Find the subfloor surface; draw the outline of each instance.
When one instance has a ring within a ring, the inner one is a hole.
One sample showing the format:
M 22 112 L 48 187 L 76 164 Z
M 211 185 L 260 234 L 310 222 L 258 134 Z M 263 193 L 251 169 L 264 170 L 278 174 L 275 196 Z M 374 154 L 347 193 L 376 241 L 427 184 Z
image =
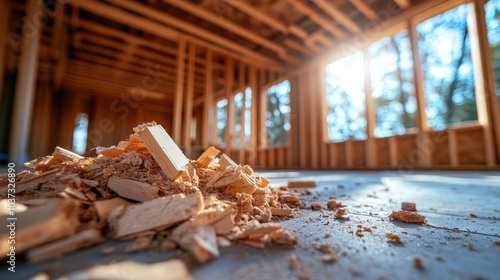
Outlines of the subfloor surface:
M 500 172 L 396 172 L 276 171 L 259 171 L 271 180 L 273 187 L 287 185 L 287 180 L 316 180 L 317 187 L 309 189 L 310 194 L 300 196 L 308 205 L 320 201 L 324 206 L 330 197 L 335 197 L 348 207 L 350 220 L 336 220 L 331 210 L 314 211 L 309 208 L 299 209 L 292 218 L 279 220 L 287 228 L 298 233 L 300 237 L 297 245 L 292 248 L 275 246 L 262 249 L 240 244 L 221 249 L 221 257 L 205 265 L 196 265 L 189 261 L 193 279 L 253 279 L 444 279 L 500 279 L 500 247 L 494 242 L 500 242 Z M 82 250 L 58 260 L 32 265 L 24 261 L 18 261 L 15 274 L 7 271 L 7 264 L 0 265 L 0 279 L 26 279 L 44 271 L 53 278 L 100 263 L 128 260 L 150 263 L 173 258 L 190 259 L 186 254 L 177 252 L 158 253 L 153 250 L 145 253 L 124 254 L 120 251 L 128 244 L 109 241 L 99 246 Z M 393 211 L 400 210 L 402 201 L 416 202 L 418 213 L 427 216 L 427 223 L 423 225 L 407 224 L 389 220 L 388 216 Z M 329 263 L 321 261 L 322 252 L 315 248 L 323 243 L 329 244 L 339 257 L 337 261 Z M 401 236 L 401 244 L 388 241 L 385 235 L 390 232 Z M 114 253 L 106 256 L 100 251 L 105 247 L 114 246 Z M 371 230 L 363 232 L 363 237 L 355 235 L 358 225 Z M 423 269 L 417 268 L 414 263 L 414 256 L 421 257 Z M 291 255 L 297 256 L 297 267 L 292 269 L 290 262 Z

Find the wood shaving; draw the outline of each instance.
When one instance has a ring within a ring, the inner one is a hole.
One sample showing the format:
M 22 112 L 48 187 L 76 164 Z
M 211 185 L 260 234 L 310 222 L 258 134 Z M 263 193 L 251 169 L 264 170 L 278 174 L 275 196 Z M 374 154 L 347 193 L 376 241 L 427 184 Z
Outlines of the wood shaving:
M 401 205 L 401 209 L 407 211 L 417 211 L 416 207 L 416 203 L 412 202 L 402 202 Z
M 418 256 L 414 256 L 413 258 L 413 262 L 415 267 L 420 270 L 424 270 L 424 267 L 423 262 L 421 258 L 421 257 Z
M 386 233 L 386 237 L 390 240 L 394 242 L 401 243 L 401 240 L 399 236 L 395 234 L 391 233 Z
M 296 254 L 292 254 L 289 259 L 290 264 L 290 268 L 293 270 L 297 270 L 299 265 L 298 264 L 298 258 Z
M 328 209 L 333 210 L 337 209 L 344 206 L 342 204 L 341 202 L 337 202 L 335 198 L 331 198 L 327 203 L 327 207 Z
M 314 202 L 311 206 L 312 210 L 318 211 L 323 209 L 323 205 L 320 203 L 315 202 L 315 204 Z
M 330 253 L 326 253 L 321 256 L 321 260 L 324 262 L 334 262 L 338 260 L 338 256 L 333 252 L 328 252 Z
M 393 211 L 389 218 L 392 219 L 408 223 L 425 223 L 425 216 L 412 212 L 403 210 L 395 212 Z

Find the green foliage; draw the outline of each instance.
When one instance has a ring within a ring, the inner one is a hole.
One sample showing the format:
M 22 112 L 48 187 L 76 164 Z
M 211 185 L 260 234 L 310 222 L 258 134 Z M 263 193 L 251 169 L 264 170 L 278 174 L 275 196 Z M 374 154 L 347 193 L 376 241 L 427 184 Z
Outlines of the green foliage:
M 288 80 L 284 81 L 267 89 L 267 105 L 266 120 L 265 124 L 267 128 L 267 142 L 268 146 L 276 146 L 288 144 L 289 139 L 290 121 L 290 106 L 289 108 L 290 99 L 289 95 L 290 91 L 290 84 Z

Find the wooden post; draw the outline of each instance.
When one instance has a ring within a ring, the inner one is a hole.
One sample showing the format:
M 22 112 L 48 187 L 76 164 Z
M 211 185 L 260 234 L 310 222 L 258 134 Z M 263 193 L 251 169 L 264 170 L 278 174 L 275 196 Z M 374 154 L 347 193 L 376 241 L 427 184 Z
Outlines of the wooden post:
M 310 146 L 307 127 L 311 125 L 307 121 L 307 117 L 308 113 L 306 107 L 308 103 L 307 102 L 308 97 L 306 93 L 307 93 L 306 87 L 307 76 L 307 72 L 304 71 L 299 74 L 299 88 L 298 92 L 299 98 L 299 134 L 299 148 L 300 146 L 299 167 L 302 168 L 308 168 L 308 155 L 309 153 L 308 148 Z
M 392 136 L 388 138 L 389 144 L 389 149 L 390 165 L 392 168 L 396 168 L 398 165 L 398 144 L 396 136 Z
M 27 26 L 22 29 L 27 32 L 22 38 L 26 40 L 22 46 L 21 53 L 19 61 L 18 72 L 15 91 L 14 106 L 13 110 L 10 143 L 10 160 L 21 167 L 29 158 L 28 154 L 29 139 L 33 110 L 33 105 L 35 97 L 37 79 L 39 46 L 41 35 L 42 22 L 36 22 L 31 28 Z M 36 20 L 37 14 L 42 13 L 41 9 L 42 7 L 37 0 L 29 0 L 26 5 L 26 18 L 28 19 L 25 24 Z
M 471 54 L 474 70 L 475 89 L 478 118 L 479 123 L 483 126 L 483 132 L 485 148 L 486 164 L 489 166 L 495 166 L 495 150 L 493 138 L 496 138 L 496 143 L 497 147 L 496 152 L 497 157 L 500 158 L 500 109 L 497 103 L 494 74 L 492 67 L 491 51 L 489 45 L 487 33 L 484 7 L 485 1 L 475 1 L 468 4 L 468 24 L 471 46 Z M 495 137 L 491 134 L 496 133 Z
M 245 140 L 245 119 L 246 103 L 245 105 L 246 97 L 246 88 L 244 87 L 246 84 L 246 78 L 245 80 L 246 75 L 245 70 L 246 70 L 246 66 L 241 60 L 239 66 L 239 73 L 240 77 L 239 82 L 239 87 L 242 88 L 242 94 L 243 94 L 240 122 L 240 135 L 235 137 L 240 137 L 239 158 L 241 164 L 244 164 L 245 158 L 246 145 Z
M 54 25 L 53 30 L 54 34 L 52 38 L 52 55 L 56 60 L 56 67 L 54 73 L 54 83 L 56 92 L 61 88 L 62 80 L 65 70 L 67 63 L 67 38 L 66 27 L 64 23 L 65 17 L 65 9 L 64 2 L 58 2 L 56 12 L 54 19 Z
M 298 168 L 299 164 L 299 153 L 300 149 L 299 136 L 299 116 L 298 112 L 299 108 L 298 100 L 299 96 L 298 81 L 299 80 L 297 76 L 293 76 L 289 78 L 290 84 L 290 121 L 291 129 L 290 127 L 289 140 L 290 140 L 287 152 L 287 158 L 288 156 L 287 165 L 288 168 Z
M 251 114 L 250 145 L 250 152 L 249 163 L 252 167 L 256 164 L 257 146 L 257 121 L 258 115 L 257 117 L 258 111 L 257 102 L 258 94 L 259 90 L 257 84 L 257 76 L 256 69 L 253 65 L 249 65 L 249 84 L 251 88 L 252 92 L 251 107 Z
M 364 59 L 365 88 L 366 100 L 366 112 L 367 128 L 366 126 L 367 133 L 366 148 L 367 150 L 365 154 L 368 167 L 376 167 L 377 163 L 377 152 L 374 131 L 376 123 L 375 112 L 375 107 L 374 102 L 372 96 L 371 79 L 370 62 L 370 54 L 367 46 L 363 49 Z
M 213 53 L 211 49 L 207 49 L 206 54 L 205 77 L 205 88 L 203 110 L 203 123 L 202 130 L 203 128 L 202 139 L 202 144 L 203 148 L 207 148 L 210 144 L 210 130 L 218 130 L 214 121 L 214 115 L 213 113 L 215 109 L 214 103 L 213 86 Z
M 316 69 L 316 74 L 313 82 L 317 83 L 316 101 L 316 105 L 315 114 L 317 118 L 317 125 L 319 126 L 318 133 L 318 137 L 319 153 L 320 161 L 319 165 L 321 169 L 328 169 L 328 144 L 329 140 L 324 140 L 329 138 L 325 135 L 326 121 L 326 99 L 325 70 L 324 66 L 320 65 Z
M 186 40 L 182 36 L 179 40 L 178 45 L 177 77 L 176 82 L 176 92 L 174 101 L 173 124 L 173 139 L 178 143 L 182 143 L 181 135 L 182 127 L 182 105 L 183 101 L 184 81 L 185 62 L 185 58 Z
M 267 129 L 265 124 L 266 120 L 267 104 L 267 89 L 262 86 L 267 83 L 266 78 L 266 69 L 260 69 L 260 73 L 258 89 L 257 93 L 259 102 L 258 113 L 259 118 L 258 122 L 259 140 L 258 145 L 259 151 L 264 150 L 267 146 Z M 259 153 L 259 155 L 263 155 L 266 153 Z
M 347 139 L 349 140 L 345 141 L 345 149 L 346 167 L 348 168 L 352 168 L 354 165 L 354 155 L 352 146 L 353 142 L 353 140 L 351 139 Z
M 184 123 L 183 127 L 184 131 L 184 136 L 183 138 L 184 142 L 183 146 L 186 154 L 188 158 L 191 158 L 191 151 L 192 153 L 191 144 L 191 123 L 193 111 L 194 82 L 194 78 L 196 47 L 194 43 L 190 42 L 189 46 L 188 69 L 187 85 L 184 108 Z
M 414 82 L 417 105 L 416 116 L 416 122 L 418 130 L 417 141 L 417 146 L 419 158 L 419 165 L 423 167 L 430 167 L 430 155 L 429 146 L 433 143 L 429 143 L 429 137 L 427 120 L 427 116 L 425 111 L 426 107 L 426 102 L 425 98 L 424 87 L 419 54 L 418 41 L 418 36 L 416 28 L 416 24 L 413 20 L 409 20 L 409 31 L 411 46 L 413 62 Z
M 233 58 L 227 55 L 226 60 L 226 71 L 225 75 L 226 81 L 226 99 L 227 97 L 226 123 L 225 138 L 226 146 L 225 153 L 230 155 L 233 147 L 234 135 L 234 116 L 235 111 L 233 91 L 234 67 Z
M 308 82 L 308 91 L 309 104 L 308 108 L 309 112 L 305 115 L 301 115 L 302 118 L 307 118 L 306 126 L 310 129 L 307 134 L 310 141 L 310 145 L 308 145 L 310 152 L 311 163 L 310 167 L 314 169 L 318 169 L 319 165 L 319 157 L 318 150 L 319 146 L 318 131 L 318 124 L 317 115 L 319 111 L 316 105 L 316 102 L 318 98 L 317 78 L 316 69 L 315 67 L 310 67 L 309 71 Z
M 0 38 L 7 38 L 7 34 L 9 29 L 9 22 L 11 9 L 10 5 L 10 1 L 0 1 Z M 0 101 L 2 100 L 3 88 L 3 83 L 5 71 L 5 59 L 6 55 L 5 54 L 7 46 L 6 42 L 5 43 L 0 44 Z
M 457 148 L 457 144 L 456 131 L 453 129 L 449 129 L 448 131 L 447 129 L 448 137 L 448 148 L 449 152 L 450 164 L 452 167 L 456 167 L 460 164 L 459 163 Z

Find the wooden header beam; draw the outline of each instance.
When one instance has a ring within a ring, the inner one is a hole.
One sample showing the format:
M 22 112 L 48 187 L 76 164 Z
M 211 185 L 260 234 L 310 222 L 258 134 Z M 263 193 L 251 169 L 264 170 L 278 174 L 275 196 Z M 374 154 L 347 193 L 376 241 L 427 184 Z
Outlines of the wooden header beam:
M 326 13 L 331 16 L 334 20 L 338 22 L 349 30 L 354 33 L 360 32 L 361 30 L 357 24 L 357 23 L 352 20 L 348 17 L 341 11 L 326 1 L 324 0 L 314 0 L 313 2 L 319 7 Z
M 308 16 L 310 19 L 340 39 L 344 38 L 345 36 L 344 32 L 334 25 L 333 25 L 331 20 L 325 17 L 317 12 L 311 7 L 300 0 L 286 0 L 289 4 L 293 6 L 296 10 L 301 12 Z
M 348 0 L 354 7 L 369 19 L 372 21 L 377 21 L 380 19 L 379 18 L 376 12 L 367 4 L 362 0 Z
M 237 9 L 255 19 L 266 24 L 267 25 L 287 35 L 288 29 L 286 25 L 267 14 L 257 9 L 244 1 L 240 0 L 222 0 L 233 7 L 233 8 Z
M 250 57 L 262 63 L 269 64 L 279 64 L 279 62 L 271 58 L 265 56 L 257 52 L 242 46 L 224 37 L 187 22 L 183 21 L 158 10 L 150 7 L 146 5 L 131 1 L 115 0 L 109 0 L 109 2 L 121 7 L 138 13 L 147 18 L 150 18 L 179 29 L 186 33 L 196 36 L 214 44 L 222 46 L 239 54 Z M 84 1 L 91 3 L 92 6 L 95 1 Z M 157 24 L 163 27 L 167 27 L 165 25 Z
M 183 10 L 191 14 L 232 32 L 249 40 L 259 44 L 267 48 L 272 50 L 277 53 L 283 53 L 286 51 L 283 47 L 276 43 L 253 32 L 248 29 L 242 27 L 228 20 L 223 19 L 208 10 L 198 7 L 200 6 L 195 5 L 188 1 L 170 0 L 162 0 L 165 2 L 175 7 Z

